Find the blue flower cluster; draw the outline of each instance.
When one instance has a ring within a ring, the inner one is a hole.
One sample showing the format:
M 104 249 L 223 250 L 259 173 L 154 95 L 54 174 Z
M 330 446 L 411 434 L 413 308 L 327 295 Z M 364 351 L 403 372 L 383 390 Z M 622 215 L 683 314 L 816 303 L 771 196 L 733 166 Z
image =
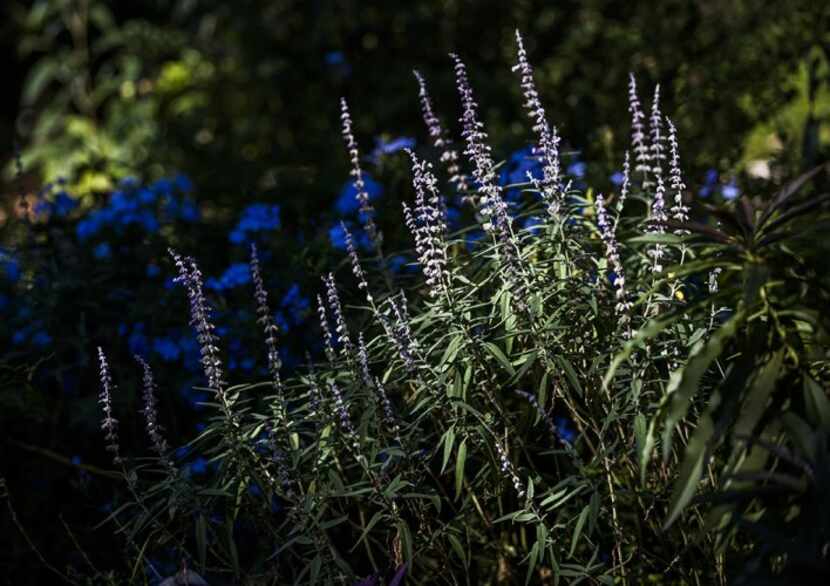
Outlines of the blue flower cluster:
M 280 208 L 277 204 L 255 203 L 250 205 L 243 209 L 241 217 L 229 236 L 230 241 L 235 244 L 248 244 L 252 242 L 255 234 L 262 232 L 268 232 L 277 230 L 281 227 L 280 216 Z
M 700 197 L 707 198 L 714 194 L 719 194 L 722 198 L 730 201 L 739 197 L 741 192 L 734 179 L 731 179 L 725 183 L 721 182 L 717 170 L 713 169 L 708 169 L 705 175 L 703 183 L 698 193 Z
M 172 180 L 162 179 L 146 187 L 141 187 L 136 180 L 129 179 L 121 182 L 120 189 L 112 194 L 106 205 L 91 212 L 77 223 L 76 234 L 80 241 L 84 241 L 98 234 L 107 227 L 119 232 L 128 226 L 137 226 L 149 233 L 156 233 L 160 227 L 159 217 L 166 221 L 180 220 L 187 222 L 194 222 L 199 219 L 199 211 L 194 201 L 186 196 L 192 189 L 192 184 L 185 176 L 180 175 Z M 161 204 L 163 213 L 158 212 Z
M 250 268 L 248 263 L 240 262 L 231 264 L 219 278 L 208 278 L 205 283 L 206 288 L 216 291 L 223 291 L 235 288 L 247 284 L 251 282 Z

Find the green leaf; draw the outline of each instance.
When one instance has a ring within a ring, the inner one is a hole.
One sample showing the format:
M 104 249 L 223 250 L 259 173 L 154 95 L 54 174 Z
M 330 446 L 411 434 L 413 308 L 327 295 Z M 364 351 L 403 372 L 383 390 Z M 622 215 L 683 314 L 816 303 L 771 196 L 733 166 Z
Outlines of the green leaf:
M 686 505 L 690 502 L 697 490 L 698 484 L 703 473 L 706 456 L 706 446 L 714 431 L 714 426 L 710 416 L 707 412 L 701 418 L 690 440 L 686 450 L 684 459 L 679 469 L 678 478 L 675 483 L 669 505 L 669 513 L 666 521 L 663 526 L 664 530 L 669 528 L 679 516 Z
M 640 470 L 640 482 L 644 486 L 648 463 L 651 458 L 651 454 L 655 445 L 654 437 L 655 425 L 655 420 L 648 424 L 644 414 L 639 413 L 635 416 L 634 425 L 635 438 L 637 449 L 637 458 Z
M 443 452 L 443 458 L 441 470 L 441 474 L 443 474 L 445 470 L 454 446 L 455 434 L 454 427 L 451 427 L 444 433 L 443 438 L 444 447 Z
M 572 365 L 567 359 L 560 355 L 557 355 L 554 360 L 564 371 L 566 377 L 572 387 L 581 395 L 584 393 L 580 382 L 575 370 Z
M 589 513 L 591 510 L 591 504 L 587 504 L 582 510 L 577 520 L 573 533 L 568 557 L 573 557 L 575 551 L 580 537 Z
M 468 567 L 468 562 L 467 558 L 466 553 L 459 539 L 452 533 L 448 533 L 448 539 L 452 548 L 455 553 L 462 561 L 465 567 Z
M 671 445 L 672 435 L 677 424 L 686 416 L 691 401 L 698 389 L 702 379 L 712 363 L 723 351 L 726 344 L 736 333 L 738 329 L 744 322 L 746 315 L 745 311 L 740 310 L 711 336 L 707 342 L 698 344 L 692 351 L 691 355 L 685 366 L 672 373 L 667 390 L 668 409 L 663 438 L 663 453 L 664 461 L 668 461 Z
M 485 342 L 484 346 L 496 359 L 504 368 L 508 372 L 511 377 L 515 376 L 516 372 L 513 366 L 505 355 L 497 345 L 491 342 Z
M 809 376 L 805 376 L 803 384 L 804 400 L 808 417 L 815 424 L 825 427 L 830 427 L 830 402 L 824 389 Z
M 733 428 L 733 435 L 740 436 L 751 434 L 757 424 L 760 420 L 768 403 L 770 396 L 774 390 L 776 381 L 779 375 L 783 360 L 783 349 L 775 353 L 771 359 L 764 365 L 754 378 L 751 388 L 741 406 L 740 415 Z
M 460 496 L 464 478 L 464 469 L 467 455 L 466 438 L 464 438 L 459 446 L 457 453 L 455 469 L 455 485 L 456 499 Z

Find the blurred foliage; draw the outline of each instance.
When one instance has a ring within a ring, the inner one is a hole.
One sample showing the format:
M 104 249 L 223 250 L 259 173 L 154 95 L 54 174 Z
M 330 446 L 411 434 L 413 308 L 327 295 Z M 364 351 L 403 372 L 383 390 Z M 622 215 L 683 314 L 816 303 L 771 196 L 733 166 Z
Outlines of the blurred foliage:
M 19 124 L 26 168 L 48 181 L 65 176 L 80 193 L 109 188 L 113 179 L 129 175 L 157 177 L 185 170 L 211 202 L 259 193 L 276 194 L 308 219 L 304 203 L 327 198 L 345 172 L 343 158 L 328 156 L 337 147 L 336 96 L 347 95 L 365 136 L 420 134 L 411 69 L 416 66 L 442 90 L 437 96 L 438 109 L 448 121 L 458 117 L 446 72 L 447 52 L 459 52 L 482 77 L 481 94 L 490 100 L 487 115 L 497 144 L 514 148 L 524 141 L 519 127 L 501 122 L 498 113 L 519 100 L 509 67 L 513 28 L 518 27 L 528 36 L 542 95 L 563 135 L 590 158 L 606 160 L 626 142 L 625 109 L 616 98 L 631 70 L 662 84 L 667 105 L 685 138 L 692 177 L 713 166 L 733 174 L 751 169 L 764 175 L 769 158 L 780 158 L 788 171 L 811 165 L 826 155 L 830 137 L 828 118 L 830 9 L 825 4 L 800 0 L 789 3 L 688 1 L 613 3 L 598 0 L 559 2 L 386 2 L 246 0 L 230 4 L 205 0 L 115 5 L 94 0 L 43 0 L 13 12 L 21 30 L 20 55 L 33 60 L 23 90 Z

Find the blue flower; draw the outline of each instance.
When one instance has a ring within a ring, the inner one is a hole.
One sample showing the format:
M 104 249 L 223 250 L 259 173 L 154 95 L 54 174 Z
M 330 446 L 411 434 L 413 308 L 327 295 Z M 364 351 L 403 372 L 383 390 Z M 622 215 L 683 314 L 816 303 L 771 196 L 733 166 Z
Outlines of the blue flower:
M 152 263 L 147 265 L 146 272 L 146 277 L 152 278 L 157 276 L 161 273 L 159 266 Z
M 40 330 L 36 332 L 31 338 L 31 343 L 39 348 L 44 348 L 48 346 L 52 343 L 52 337 L 45 331 Z
M 106 242 L 102 242 L 95 246 L 93 250 L 93 254 L 95 258 L 101 260 L 110 258 L 112 253 L 110 245 Z
M 207 460 L 202 457 L 197 457 L 189 466 L 190 471 L 194 474 L 201 475 L 207 473 Z
M 584 177 L 587 169 L 587 165 L 585 162 L 577 161 L 569 165 L 567 169 L 567 173 L 575 177 L 580 178 Z
M 231 289 L 249 283 L 251 279 L 249 264 L 240 262 L 230 265 L 219 279 L 212 278 L 208 278 L 205 284 L 207 288 L 218 291 Z
M 346 216 L 357 212 L 359 208 L 359 203 L 356 198 L 356 190 L 352 181 L 348 181 L 343 186 L 337 199 L 335 206 L 337 212 L 342 216 Z M 370 201 L 375 200 L 382 195 L 382 187 L 367 173 L 363 173 L 363 178 L 366 192 Z
M 577 437 L 577 433 L 572 427 L 572 422 L 568 419 L 562 416 L 559 416 L 553 419 L 557 429 L 557 431 L 561 440 L 569 444 L 573 444 Z
M 330 51 L 325 54 L 324 59 L 325 63 L 330 66 L 334 66 L 341 65 L 345 63 L 345 57 L 342 51 Z
M 236 226 L 232 231 L 229 237 L 231 242 L 237 244 L 241 244 L 249 241 L 249 233 L 256 233 L 262 231 L 270 231 L 280 229 L 280 207 L 275 204 L 256 203 L 250 205 L 243 209 L 242 215 Z
M 182 174 L 177 174 L 173 180 L 177 189 L 178 189 L 183 193 L 190 193 L 193 189 L 193 185 L 190 179 L 186 175 Z
M 538 158 L 533 153 L 532 147 L 527 147 L 514 152 L 510 157 L 506 164 L 502 167 L 500 174 L 500 184 L 504 186 L 518 184 L 524 184 L 528 183 L 528 172 L 533 177 L 537 179 L 542 179 L 542 166 Z M 509 188 L 505 195 L 509 201 L 515 201 L 522 194 L 518 188 Z
M 298 283 L 292 283 L 283 297 L 281 301 L 281 308 L 289 314 L 290 320 L 295 326 L 302 322 L 310 308 L 310 300 L 302 295 L 300 287 Z M 287 321 L 284 317 L 282 321 Z
M 55 197 L 54 206 L 54 213 L 60 217 L 65 217 L 73 210 L 78 207 L 79 203 L 77 200 L 71 197 L 64 191 L 60 191 Z
M 177 360 L 181 354 L 181 350 L 178 344 L 173 339 L 166 337 L 162 338 L 156 338 L 153 342 L 153 350 L 163 358 L 164 360 L 169 362 Z
M 609 179 L 614 185 L 618 186 L 622 185 L 622 184 L 624 180 L 624 175 L 621 171 L 617 171 L 611 175 Z
M 24 330 L 16 330 L 12 337 L 13 344 L 18 345 L 24 343 L 27 337 L 27 332 Z
M 16 260 L 7 260 L 4 265 L 6 277 L 11 283 L 15 283 L 19 281 L 21 276 L 21 272 L 19 264 Z
M 733 180 L 728 183 L 722 187 L 721 192 L 722 197 L 727 200 L 733 200 L 740 196 L 740 190 Z
M 136 323 L 134 326 L 128 338 L 128 345 L 131 353 L 135 355 L 136 354 L 143 356 L 147 354 L 149 347 L 148 340 L 144 332 L 144 323 Z
M 376 165 L 383 156 L 393 154 L 405 149 L 414 149 L 416 144 L 415 139 L 410 137 L 400 137 L 392 139 L 388 141 L 381 137 L 375 139 L 376 146 L 370 157 L 370 158 Z
M 93 213 L 78 222 L 76 226 L 76 234 L 79 240 L 83 241 L 95 235 L 100 230 L 101 224 L 97 214 Z
M 333 247 L 339 250 L 346 250 L 346 234 L 339 221 L 331 227 L 328 233 L 330 242 Z M 357 249 L 368 250 L 372 247 L 368 236 L 362 228 L 355 228 L 351 222 L 346 222 L 347 228 L 351 233 Z

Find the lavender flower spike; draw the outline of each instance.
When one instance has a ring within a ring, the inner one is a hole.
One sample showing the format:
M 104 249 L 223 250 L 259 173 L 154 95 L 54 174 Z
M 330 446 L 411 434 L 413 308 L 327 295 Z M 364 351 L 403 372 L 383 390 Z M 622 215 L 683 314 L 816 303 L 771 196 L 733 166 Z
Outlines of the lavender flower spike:
M 683 181 L 680 166 L 679 148 L 677 137 L 677 129 L 671 120 L 667 116 L 666 121 L 669 131 L 668 138 L 670 149 L 670 187 L 674 195 L 674 204 L 671 209 L 672 219 L 677 222 L 686 222 L 689 218 L 689 208 L 683 204 L 683 193 L 686 187 Z M 683 230 L 677 230 L 676 233 L 681 234 Z
M 349 154 L 352 167 L 351 173 L 356 193 L 356 199 L 359 205 L 359 210 L 364 218 L 364 227 L 371 241 L 376 248 L 380 247 L 382 236 L 375 224 L 373 218 L 374 209 L 369 202 L 369 197 L 365 184 L 359 158 L 359 149 L 352 128 L 353 124 L 345 97 L 340 99 L 341 111 L 342 134 Z
M 510 461 L 505 450 L 497 439 L 494 443 L 496 451 L 498 455 L 500 463 L 500 469 L 503 475 L 511 481 L 516 491 L 519 498 L 521 498 L 525 495 L 525 491 L 523 485 L 516 472 L 514 467 Z
M 344 222 L 341 221 L 341 228 L 345 235 L 345 241 L 348 255 L 350 259 L 353 273 L 358 283 L 358 288 L 366 292 L 367 301 L 371 304 L 373 303 L 373 298 L 369 290 L 364 270 L 361 265 L 357 250 L 351 233 L 347 228 Z
M 501 195 L 501 189 L 498 184 L 490 147 L 487 143 L 488 137 L 483 124 L 478 117 L 478 106 L 474 98 L 465 65 L 456 54 L 449 54 L 454 62 L 457 87 L 462 103 L 462 134 L 466 144 L 465 153 L 474 166 L 473 175 L 479 194 L 478 208 L 484 219 L 483 228 L 487 231 L 498 231 L 505 223 L 509 224 L 509 217 L 507 213 L 507 206 Z
M 650 161 L 650 154 L 646 136 L 644 122 L 645 116 L 642 110 L 641 104 L 637 94 L 637 89 L 636 80 L 633 73 L 629 73 L 629 111 L 632 117 L 632 132 L 631 141 L 634 154 L 635 164 L 635 172 L 643 172 L 643 187 L 644 189 L 651 185 L 648 179 L 648 175 L 651 170 Z
M 335 332 L 347 358 L 352 358 L 354 349 L 345 320 L 340 300 L 335 283 L 333 274 L 329 272 L 323 279 L 326 290 L 326 296 L 329 309 L 331 310 L 335 325 Z
M 665 137 L 662 130 L 663 122 L 663 117 L 660 108 L 660 86 L 658 83 L 655 88 L 650 119 L 650 125 L 649 129 L 651 142 L 650 148 L 650 152 L 651 171 L 657 181 L 662 178 L 663 172 L 663 163 L 666 157 L 664 152 L 665 148 Z
M 524 105 L 533 123 L 533 130 L 537 135 L 538 146 L 534 147 L 534 154 L 541 156 L 542 162 L 542 177 L 541 181 L 528 172 L 528 177 L 546 202 L 548 214 L 552 217 L 558 215 L 562 197 L 561 170 L 559 156 L 559 138 L 555 127 L 550 127 L 534 81 L 532 67 L 528 61 L 521 34 L 517 28 L 516 32 L 517 52 L 518 63 L 512 67 L 513 71 L 519 71 L 521 75 L 521 85 L 525 101 Z
M 424 122 L 434 146 L 440 153 L 440 162 L 445 165 L 450 178 L 450 182 L 456 185 L 457 191 L 467 191 L 469 187 L 465 176 L 461 173 L 458 154 L 447 137 L 447 133 L 433 110 L 431 97 L 428 92 L 425 80 L 418 70 L 414 70 L 413 73 L 419 85 L 419 98 Z
M 317 295 L 318 313 L 321 327 L 323 334 L 323 339 L 326 356 L 330 363 L 334 363 L 336 359 L 336 356 L 333 345 L 333 336 L 329 326 L 327 310 L 324 302 L 321 296 Z
M 275 323 L 268 305 L 268 298 L 261 272 L 256 246 L 251 244 L 250 271 L 255 290 L 254 295 L 256 303 L 257 322 L 264 330 L 267 353 L 268 368 L 277 391 L 281 396 L 282 388 L 280 370 L 282 365 L 278 345 L 278 337 L 279 330 Z
M 220 397 L 224 398 L 224 385 L 222 364 L 219 358 L 219 351 L 216 345 L 218 338 L 214 332 L 215 328 L 210 319 L 210 308 L 204 295 L 202 274 L 193 258 L 180 256 L 172 248 L 168 250 L 176 265 L 179 275 L 174 281 L 183 284 L 188 296 L 191 318 L 190 322 L 196 331 L 201 353 L 201 362 L 210 387 L 215 390 Z
M 336 411 L 338 416 L 341 428 L 352 443 L 351 447 L 356 451 L 360 448 L 355 429 L 351 421 L 347 405 L 339 388 L 333 380 L 329 380 L 328 383 L 330 391 L 332 394 Z
M 665 226 L 668 219 L 666 212 L 665 199 L 665 187 L 663 181 L 662 176 L 656 175 L 657 185 L 653 199 L 650 208 L 650 233 L 665 234 Z M 653 259 L 652 271 L 655 273 L 663 272 L 662 259 L 664 255 L 664 245 L 657 243 L 647 252 Z
M 431 165 L 425 161 L 420 161 L 412 151 L 407 151 L 412 161 L 413 185 L 416 191 L 415 207 L 413 212 L 404 201 L 403 206 L 406 224 L 414 238 L 419 261 L 432 297 L 439 297 L 446 290 L 447 278 L 446 266 L 448 261 L 444 236 L 446 232 L 446 225 L 442 211 L 437 185 L 437 180 L 431 172 Z
M 620 322 L 628 336 L 629 332 L 628 323 L 630 318 L 629 313 L 631 305 L 626 298 L 624 268 L 622 264 L 618 244 L 615 233 L 615 228 L 611 223 L 609 219 L 603 196 L 598 194 L 595 203 L 598 227 L 604 244 L 608 264 L 615 274 L 613 285 L 616 290 L 616 310 L 620 318 Z
M 158 421 L 158 412 L 156 394 L 156 387 L 151 367 L 144 359 L 135 354 L 135 359 L 143 369 L 143 400 L 144 406 L 142 410 L 144 415 L 148 434 L 152 444 L 153 448 L 160 457 L 164 458 L 170 448 L 162 434 L 163 429 Z
M 105 433 L 105 438 L 107 442 L 106 449 L 113 453 L 113 461 L 117 466 L 123 462 L 120 456 L 117 431 L 118 427 L 118 422 L 112 415 L 112 395 L 116 389 L 111 376 L 106 358 L 101 347 L 98 347 L 98 354 L 100 369 L 100 378 L 102 387 L 99 396 L 99 403 L 101 404 L 104 417 L 102 421 L 102 429 Z

